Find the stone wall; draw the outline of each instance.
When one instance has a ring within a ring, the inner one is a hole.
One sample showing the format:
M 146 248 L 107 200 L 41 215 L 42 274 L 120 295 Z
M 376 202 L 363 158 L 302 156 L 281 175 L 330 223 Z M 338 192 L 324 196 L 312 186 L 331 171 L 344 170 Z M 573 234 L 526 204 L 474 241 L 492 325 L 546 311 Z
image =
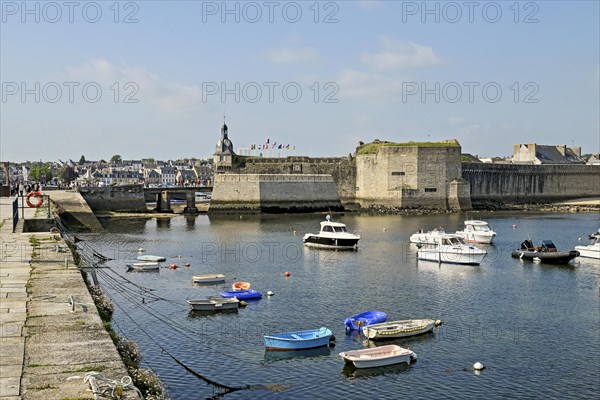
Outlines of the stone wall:
M 328 174 L 332 176 L 337 188 L 338 197 L 344 204 L 354 202 L 356 181 L 356 165 L 354 157 L 337 157 L 315 158 L 300 156 L 291 156 L 283 158 L 244 157 L 245 165 L 238 171 L 243 174 L 307 174 L 317 175 Z
M 460 146 L 381 146 L 375 154 L 359 154 L 356 158 L 356 200 L 363 206 L 378 206 L 404 208 L 443 209 L 470 209 L 468 188 L 461 179 Z
M 116 186 L 96 188 L 91 186 L 90 188 L 84 187 L 79 189 L 79 192 L 83 197 L 91 209 L 95 212 L 99 211 L 142 212 L 147 211 L 142 185 L 124 185 L 122 186 Z
M 301 175 L 279 174 L 220 174 L 215 176 L 213 191 L 209 212 L 222 211 L 228 212 L 237 211 L 274 212 L 295 212 L 325 210 L 329 209 L 338 210 L 342 208 L 334 180 L 328 175 L 321 175 L 305 174 Z
M 600 165 L 535 165 L 462 163 L 462 177 L 470 183 L 472 202 L 484 202 L 489 200 L 507 202 L 541 202 L 586 197 L 600 196 Z

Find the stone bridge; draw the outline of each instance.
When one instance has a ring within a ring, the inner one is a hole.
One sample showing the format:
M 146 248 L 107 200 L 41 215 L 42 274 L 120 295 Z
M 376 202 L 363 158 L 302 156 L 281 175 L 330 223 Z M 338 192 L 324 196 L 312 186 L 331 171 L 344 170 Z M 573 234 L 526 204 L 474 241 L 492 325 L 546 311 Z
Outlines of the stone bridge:
M 212 193 L 212 187 L 204 186 L 191 186 L 189 187 L 170 187 L 166 188 L 162 187 L 154 188 L 143 188 L 145 202 L 156 202 L 156 207 L 153 211 L 162 212 L 174 212 L 171 208 L 171 200 L 186 200 L 186 206 L 184 209 L 184 213 L 189 213 L 193 214 L 198 212 L 196 205 L 196 192 Z

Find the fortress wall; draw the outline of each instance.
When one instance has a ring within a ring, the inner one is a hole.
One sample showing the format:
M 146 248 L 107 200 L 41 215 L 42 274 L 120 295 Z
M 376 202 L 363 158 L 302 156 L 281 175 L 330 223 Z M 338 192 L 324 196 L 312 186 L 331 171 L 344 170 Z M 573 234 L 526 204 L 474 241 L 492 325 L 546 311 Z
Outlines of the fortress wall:
M 298 175 L 280 174 L 274 175 L 252 174 L 222 174 L 215 176 L 215 183 L 209 211 L 239 211 L 237 210 L 282 212 L 291 211 L 312 211 L 332 209 L 338 210 L 342 208 L 334 180 L 328 175 Z
M 462 163 L 462 177 L 470 183 L 471 197 L 473 202 L 491 200 L 509 202 L 533 202 L 561 200 L 575 198 L 600 196 L 600 165 L 530 165 Z
M 80 188 L 79 192 L 92 210 L 95 212 L 99 211 L 126 212 L 144 212 L 147 210 L 142 185 L 124 185 L 122 186 L 115 186 L 94 188 L 90 187 Z
M 461 205 L 470 210 L 470 202 L 468 198 L 468 188 L 460 184 L 460 146 L 381 146 L 375 154 L 356 155 L 356 199 L 362 206 L 378 206 L 408 208 L 441 209 L 460 209 Z
M 339 199 L 344 203 L 353 202 L 355 197 L 356 175 L 356 164 L 354 158 L 350 157 L 337 157 L 315 158 L 295 156 L 296 157 L 276 158 L 248 157 L 245 160 L 245 167 L 240 169 L 240 173 L 245 174 L 304 174 L 315 175 L 328 174 L 332 176 L 335 182 Z

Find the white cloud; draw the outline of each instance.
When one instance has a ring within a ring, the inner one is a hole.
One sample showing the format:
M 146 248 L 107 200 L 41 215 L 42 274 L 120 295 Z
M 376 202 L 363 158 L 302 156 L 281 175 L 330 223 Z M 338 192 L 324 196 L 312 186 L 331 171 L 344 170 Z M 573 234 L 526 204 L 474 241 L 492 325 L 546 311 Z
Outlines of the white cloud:
M 271 50 L 264 54 L 264 58 L 271 62 L 280 63 L 310 62 L 316 61 L 318 59 L 318 55 L 317 51 L 313 48 L 309 48 L 297 49 L 291 49 L 287 48 L 275 49 Z
M 94 82 L 99 84 L 104 91 L 112 90 L 111 97 L 116 89 L 113 84 L 118 83 L 121 97 L 130 95 L 130 99 L 137 99 L 141 103 L 152 104 L 161 111 L 170 112 L 182 111 L 197 106 L 202 98 L 201 88 L 193 86 L 187 86 L 165 80 L 150 72 L 138 67 L 117 67 L 102 58 L 88 61 L 81 65 L 67 68 L 67 79 L 78 82 Z
M 362 61 L 370 67 L 376 70 L 390 70 L 414 67 L 429 66 L 442 64 L 442 60 L 436 55 L 431 47 L 418 44 L 411 42 L 403 42 L 397 41 L 384 35 L 381 40 L 383 49 L 377 53 L 363 53 L 361 56 Z
M 399 96 L 402 92 L 402 81 L 390 78 L 377 74 L 369 73 L 353 70 L 342 70 L 336 81 L 340 89 L 340 97 L 362 99 L 387 99 L 391 96 Z

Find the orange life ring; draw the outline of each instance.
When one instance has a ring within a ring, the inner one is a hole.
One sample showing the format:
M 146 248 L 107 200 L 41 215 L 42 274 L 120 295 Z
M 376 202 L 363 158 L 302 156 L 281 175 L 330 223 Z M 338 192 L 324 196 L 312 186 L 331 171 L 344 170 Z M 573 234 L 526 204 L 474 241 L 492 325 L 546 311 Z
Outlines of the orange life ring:
M 43 196 L 41 193 L 37 192 L 30 192 L 26 197 L 26 202 L 28 206 L 32 208 L 36 208 L 40 207 L 43 203 Z M 38 200 L 37 201 L 36 203 L 32 203 L 30 199 L 32 199 L 30 198 L 34 197 Z

